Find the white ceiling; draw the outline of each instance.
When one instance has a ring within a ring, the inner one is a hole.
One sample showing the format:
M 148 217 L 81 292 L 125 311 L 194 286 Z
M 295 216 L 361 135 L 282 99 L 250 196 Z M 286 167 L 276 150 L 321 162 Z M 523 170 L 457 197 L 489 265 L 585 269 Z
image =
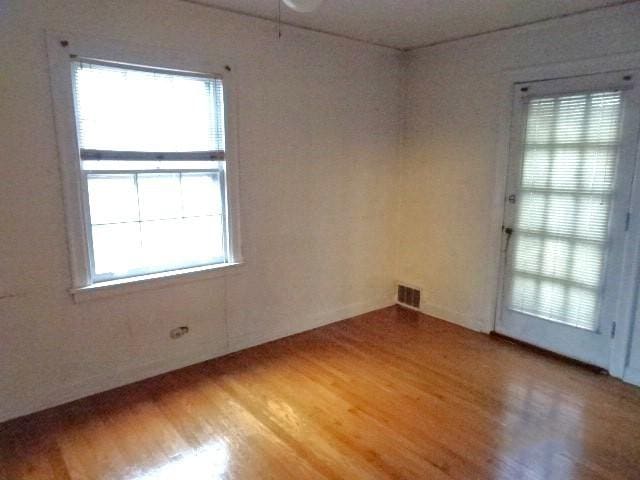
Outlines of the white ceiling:
M 325 0 L 321 7 L 313 13 L 301 14 L 282 7 L 282 22 L 288 24 L 340 35 L 373 43 L 403 49 L 412 48 L 529 23 L 617 4 L 629 3 L 629 0 Z M 277 18 L 278 0 L 186 0 L 202 4 L 207 4 L 228 10 L 259 17 L 273 19 Z

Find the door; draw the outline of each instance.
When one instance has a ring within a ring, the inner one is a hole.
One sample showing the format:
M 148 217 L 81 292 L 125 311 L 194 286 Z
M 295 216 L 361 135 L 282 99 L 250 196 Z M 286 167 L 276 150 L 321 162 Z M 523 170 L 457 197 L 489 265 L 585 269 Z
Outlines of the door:
M 502 295 L 496 323 L 496 332 L 607 369 L 617 304 L 623 287 L 620 275 L 632 184 L 634 175 L 639 121 L 638 89 L 633 87 L 639 72 L 629 71 L 515 85 L 508 179 L 504 222 Z

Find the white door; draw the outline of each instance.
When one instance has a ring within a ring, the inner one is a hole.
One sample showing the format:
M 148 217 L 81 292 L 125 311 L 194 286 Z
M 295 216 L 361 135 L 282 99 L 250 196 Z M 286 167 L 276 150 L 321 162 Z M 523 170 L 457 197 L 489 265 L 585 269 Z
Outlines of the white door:
M 638 72 L 627 71 L 565 79 L 516 84 L 515 88 L 504 226 L 502 295 L 496 326 L 496 332 L 607 369 L 616 308 L 623 287 L 620 276 L 638 139 L 639 117 Z

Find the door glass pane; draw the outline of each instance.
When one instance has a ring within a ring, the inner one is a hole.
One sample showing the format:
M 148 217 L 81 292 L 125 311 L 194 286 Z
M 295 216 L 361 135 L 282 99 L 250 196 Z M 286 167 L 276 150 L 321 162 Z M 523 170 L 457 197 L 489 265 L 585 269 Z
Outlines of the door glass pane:
M 620 135 L 621 92 L 597 92 L 533 99 L 528 102 L 525 135 L 515 223 L 510 247 L 508 308 L 538 317 L 594 331 L 598 329 L 598 313 L 603 281 L 604 262 Z

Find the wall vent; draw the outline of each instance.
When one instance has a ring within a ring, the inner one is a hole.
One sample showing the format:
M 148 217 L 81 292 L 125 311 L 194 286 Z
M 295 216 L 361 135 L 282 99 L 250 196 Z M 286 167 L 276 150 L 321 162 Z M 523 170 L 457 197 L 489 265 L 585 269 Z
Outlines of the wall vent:
M 420 309 L 420 304 L 421 290 L 417 288 L 408 286 L 404 284 L 398 284 L 397 303 L 403 306 L 409 307 L 415 309 Z

